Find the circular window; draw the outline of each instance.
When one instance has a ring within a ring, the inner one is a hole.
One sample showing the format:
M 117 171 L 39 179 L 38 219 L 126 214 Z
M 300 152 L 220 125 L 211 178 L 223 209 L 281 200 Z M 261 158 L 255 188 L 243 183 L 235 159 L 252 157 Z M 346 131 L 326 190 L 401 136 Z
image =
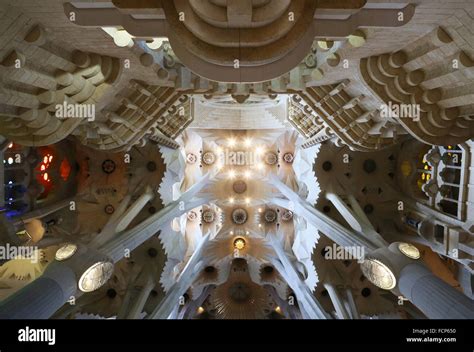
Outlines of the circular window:
M 284 221 L 291 221 L 293 218 L 293 213 L 289 210 L 284 210 L 282 214 L 281 219 Z
M 277 212 L 272 209 L 267 209 L 264 214 L 264 219 L 266 223 L 272 223 L 276 221 L 277 217 Z
M 366 287 L 361 290 L 361 295 L 366 298 L 370 296 L 371 292 L 370 288 Z
M 215 163 L 216 159 L 216 157 L 214 153 L 210 152 L 205 152 L 203 155 L 202 159 L 203 163 L 207 165 L 211 165 Z
M 117 293 L 115 289 L 111 288 L 107 290 L 106 295 L 110 298 L 112 299 L 116 297 L 117 295 Z
M 332 163 L 329 161 L 324 161 L 322 165 L 322 169 L 327 172 L 329 172 L 332 168 Z
M 240 180 L 233 182 L 233 189 L 235 193 L 240 194 L 244 193 L 247 189 L 247 186 L 245 182 L 241 180 Z
M 146 166 L 146 167 L 149 172 L 153 172 L 157 170 L 157 166 L 155 162 L 153 161 L 149 161 Z
M 84 272 L 79 280 L 78 285 L 79 289 L 84 292 L 91 292 L 96 290 L 101 287 L 106 283 L 113 273 L 114 267 L 113 263 L 109 262 L 102 261 L 96 263 L 89 268 Z
M 238 209 L 233 210 L 232 215 L 232 219 L 235 224 L 241 225 L 247 222 L 248 215 L 245 209 L 240 208 L 236 208 Z
M 283 155 L 283 161 L 290 164 L 292 163 L 294 159 L 294 155 L 292 153 L 288 152 Z
M 372 159 L 368 159 L 364 161 L 363 165 L 363 169 L 365 172 L 370 174 L 371 173 L 375 172 L 376 168 L 376 162 Z
M 151 248 L 148 249 L 147 252 L 149 256 L 153 258 L 157 256 L 158 254 L 158 252 L 156 248 L 151 247 Z
M 70 243 L 64 245 L 57 250 L 55 255 L 55 259 L 58 261 L 62 261 L 67 259 L 71 257 L 76 253 L 77 249 L 77 245 Z
M 418 248 L 411 244 L 407 243 L 400 243 L 398 246 L 398 248 L 402 254 L 403 254 L 409 258 L 411 259 L 415 259 L 415 260 L 420 258 L 420 252 Z
M 246 245 L 246 241 L 242 238 L 238 237 L 240 238 L 235 239 L 233 243 L 235 249 L 239 250 L 243 250 L 244 249 Z
M 105 213 L 111 215 L 109 214 L 113 214 L 115 210 L 113 206 L 111 204 L 107 204 L 109 205 L 106 205 L 104 209 Z
M 109 159 L 106 159 L 102 164 L 102 169 L 104 173 L 109 174 L 113 173 L 115 170 L 116 169 L 116 165 L 114 161 Z
M 267 154 L 266 152 L 264 159 L 266 164 L 270 165 L 274 165 L 278 162 L 278 158 L 276 154 L 272 152 L 268 152 Z
M 197 158 L 195 154 L 191 153 L 188 153 L 186 157 L 186 162 L 189 164 L 195 164 L 197 162 Z
M 215 218 L 215 214 L 214 211 L 210 210 L 205 210 L 202 215 L 203 221 L 207 223 L 211 223 L 214 222 Z
M 188 211 L 187 217 L 189 221 L 193 221 L 197 220 L 198 216 L 196 212 L 192 211 L 190 211 L 189 213 Z
M 394 274 L 389 267 L 377 259 L 367 259 L 362 262 L 361 267 L 362 272 L 367 278 L 371 283 L 380 288 L 387 290 L 393 289 L 396 285 L 396 279 Z
M 370 214 L 373 213 L 374 209 L 373 205 L 369 204 L 366 204 L 364 207 L 364 211 L 366 214 Z

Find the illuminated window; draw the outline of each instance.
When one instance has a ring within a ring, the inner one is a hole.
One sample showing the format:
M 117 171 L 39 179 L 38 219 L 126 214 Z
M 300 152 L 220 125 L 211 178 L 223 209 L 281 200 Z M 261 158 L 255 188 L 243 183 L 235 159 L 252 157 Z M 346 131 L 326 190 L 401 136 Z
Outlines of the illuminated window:
M 422 169 L 420 170 L 419 168 L 420 176 L 417 182 L 417 183 L 420 189 L 421 189 L 424 184 L 428 182 L 429 182 L 432 177 L 432 168 L 424 158 L 422 164 Z
M 234 248 L 238 250 L 241 250 L 245 248 L 246 244 L 245 240 L 242 238 L 238 238 L 234 240 Z

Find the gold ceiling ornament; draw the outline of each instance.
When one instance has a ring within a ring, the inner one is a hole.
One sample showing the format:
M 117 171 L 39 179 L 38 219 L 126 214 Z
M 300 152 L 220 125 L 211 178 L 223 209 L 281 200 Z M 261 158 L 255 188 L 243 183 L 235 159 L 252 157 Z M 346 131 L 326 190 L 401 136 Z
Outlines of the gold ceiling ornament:
M 212 152 L 208 151 L 204 153 L 202 157 L 202 160 L 205 165 L 210 165 L 214 164 L 216 160 L 216 155 Z
M 401 253 L 408 257 L 408 258 L 416 260 L 420 258 L 421 255 L 419 249 L 413 245 L 408 243 L 399 243 L 398 245 L 398 249 L 399 249 Z
M 194 164 L 196 163 L 198 159 L 196 155 L 192 153 L 188 153 L 186 156 L 186 162 L 189 164 Z
M 99 261 L 87 269 L 82 275 L 79 280 L 78 285 L 79 289 L 83 292 L 91 292 L 96 290 L 103 286 L 109 279 L 112 275 L 114 270 L 114 264 L 110 262 L 106 261 Z
M 190 221 L 196 221 L 198 218 L 198 214 L 194 211 L 189 211 L 187 215 L 187 219 Z
M 377 259 L 373 258 L 366 258 L 361 264 L 361 268 L 362 272 L 367 279 L 373 284 L 378 287 L 385 290 L 389 290 L 393 289 L 397 285 L 397 281 L 395 276 L 392 270 L 385 264 L 381 261 Z
M 71 257 L 75 254 L 78 248 L 76 244 L 71 243 L 67 243 L 58 249 L 55 254 L 55 259 L 58 261 L 63 261 L 70 258 Z
M 269 165 L 273 165 L 277 164 L 278 160 L 278 157 L 276 153 L 272 152 L 267 152 L 264 157 L 265 163 Z
M 116 264 L 113 276 L 105 284 L 92 294 L 97 298 L 81 306 L 79 312 L 85 314 L 91 314 L 98 315 L 105 318 L 110 318 L 116 316 L 118 312 L 124 303 L 124 299 L 131 280 L 136 274 L 136 271 L 144 264 L 138 262 L 133 265 L 126 261 L 121 261 Z M 140 250 L 147 251 L 146 246 Z M 139 258 L 139 254 L 135 253 Z
M 210 264 L 217 263 L 226 258 L 233 257 L 237 250 L 240 257 L 250 257 L 259 262 L 268 262 L 268 259 L 272 252 L 267 243 L 263 238 L 255 237 L 248 237 L 236 236 L 230 235 L 232 236 L 219 237 L 211 241 L 205 250 L 204 256 L 208 258 Z M 239 238 L 243 238 L 245 242 L 245 246 L 243 250 L 236 249 L 234 245 L 234 241 Z
M 293 163 L 294 157 L 293 153 L 289 152 L 288 152 L 283 155 L 283 161 L 289 164 Z
M 244 249 L 246 245 L 246 240 L 240 237 L 236 239 L 235 239 L 233 243 L 235 249 L 239 250 L 239 251 Z

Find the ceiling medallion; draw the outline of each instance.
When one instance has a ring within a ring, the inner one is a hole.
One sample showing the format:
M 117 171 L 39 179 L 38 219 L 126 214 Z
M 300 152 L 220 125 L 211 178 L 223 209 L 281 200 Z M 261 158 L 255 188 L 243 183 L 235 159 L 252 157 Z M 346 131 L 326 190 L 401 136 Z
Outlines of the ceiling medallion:
M 105 284 L 109 279 L 112 275 L 114 270 L 114 264 L 110 262 L 106 261 L 101 261 L 96 263 L 90 267 L 84 272 L 79 280 L 78 285 L 79 289 L 83 292 L 91 292 L 96 290 Z
M 284 154 L 283 157 L 284 162 L 287 162 L 285 163 L 291 164 L 293 161 L 294 159 L 294 155 L 290 152 L 288 152 Z
M 247 189 L 247 185 L 245 181 L 239 180 L 238 180 L 233 183 L 233 188 L 234 192 L 240 194 L 244 193 Z
M 105 206 L 104 210 L 106 214 L 110 214 L 109 215 L 114 213 L 115 209 L 111 204 L 109 204 Z
M 264 159 L 266 164 L 270 165 L 274 165 L 278 162 L 278 158 L 277 154 L 273 153 L 274 152 L 269 152 L 265 154 Z
M 115 170 L 116 169 L 116 165 L 114 161 L 109 159 L 106 159 L 102 164 L 102 169 L 104 173 L 109 174 L 113 173 Z
M 242 238 L 238 238 L 234 240 L 233 244 L 235 249 L 239 250 L 243 250 L 244 249 L 246 245 L 246 241 Z
M 420 252 L 418 248 L 411 244 L 407 243 L 400 243 L 398 246 L 398 248 L 402 254 L 403 254 L 409 258 L 411 259 L 415 259 L 416 260 L 420 258 Z
M 202 218 L 205 223 L 213 223 L 215 219 L 215 215 L 214 211 L 210 210 L 203 211 Z
M 281 217 L 283 221 L 291 221 L 293 218 L 293 212 L 289 210 L 284 210 Z
M 195 164 L 197 162 L 197 158 L 195 154 L 191 153 L 188 153 L 186 157 L 186 162 L 189 164 Z
M 264 219 L 266 223 L 272 223 L 276 221 L 277 217 L 277 212 L 272 209 L 267 209 L 264 214 Z
M 198 216 L 196 212 L 192 211 L 190 211 L 187 215 L 187 217 L 189 221 L 193 221 L 197 220 Z
M 232 220 L 235 224 L 240 225 L 246 223 L 248 216 L 247 212 L 245 209 L 241 208 L 237 208 L 232 211 Z
M 368 258 L 361 263 L 361 268 L 362 272 L 367 278 L 371 283 L 380 288 L 386 290 L 390 290 L 394 288 L 397 284 L 395 276 L 391 269 L 385 264 L 379 260 L 374 258 Z
M 207 165 L 211 165 L 215 163 L 216 159 L 216 157 L 214 153 L 209 151 L 203 154 L 202 159 L 203 163 Z
M 146 167 L 149 172 L 153 172 L 157 170 L 157 166 L 155 162 L 153 161 L 149 161 L 146 166 Z
M 67 259 L 71 257 L 76 253 L 77 249 L 77 245 L 72 243 L 69 243 L 64 245 L 57 250 L 55 254 L 55 259 L 58 261 L 62 261 Z

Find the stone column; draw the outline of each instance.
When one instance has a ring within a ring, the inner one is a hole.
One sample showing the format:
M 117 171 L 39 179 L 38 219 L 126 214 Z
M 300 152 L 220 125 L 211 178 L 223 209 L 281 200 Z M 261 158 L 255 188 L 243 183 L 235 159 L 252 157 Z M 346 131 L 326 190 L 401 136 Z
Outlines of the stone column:
M 380 248 L 375 251 L 368 254 L 365 261 L 361 264 L 363 272 L 372 283 L 377 286 L 383 288 L 380 284 L 382 278 L 390 276 L 396 280 L 390 280 L 396 285 L 392 288 L 390 288 L 391 292 L 398 296 L 403 295 L 430 319 L 474 319 L 474 301 L 469 298 L 453 287 L 433 274 L 428 268 L 424 266 L 422 261 L 413 256 L 417 252 L 410 252 L 411 258 L 402 252 L 400 245 L 407 245 L 406 243 L 394 242 L 388 247 Z
M 145 206 L 149 201 L 155 197 L 155 195 L 151 187 L 147 187 L 145 191 L 126 211 L 123 215 L 118 223 L 116 229 L 118 233 L 126 229 L 128 226 L 139 213 Z
M 355 303 L 353 295 L 352 290 L 349 286 L 345 291 L 346 293 L 347 301 L 346 299 L 347 304 L 346 306 L 349 311 L 351 314 L 352 319 L 360 319 L 360 315 L 357 309 L 357 307 Z
M 418 263 L 414 263 L 405 266 L 400 273 L 398 287 L 401 293 L 407 298 L 430 319 L 474 319 L 474 301 L 469 298 L 436 276 L 426 267 Z
M 138 319 L 143 310 L 151 292 L 156 285 L 155 277 L 152 272 L 145 272 L 146 278 L 144 285 L 141 288 L 138 294 L 130 304 L 130 308 L 126 316 L 127 319 Z
M 204 263 L 202 259 L 202 252 L 210 237 L 209 233 L 203 237 L 197 246 L 194 252 L 188 261 L 185 267 L 179 276 L 176 282 L 169 290 L 164 298 L 156 308 L 152 311 L 148 317 L 148 319 L 169 319 L 173 312 L 177 314 L 177 310 L 179 302 L 179 298 L 187 291 L 204 267 Z
M 210 294 L 215 287 L 214 285 L 207 285 L 203 290 L 199 297 L 194 300 L 190 302 L 184 307 L 182 309 L 179 313 L 177 319 L 192 319 L 198 314 L 196 314 L 198 309 L 204 302 Z
M 78 282 L 83 274 L 96 263 L 106 261 L 110 262 L 109 258 L 98 252 L 90 249 L 82 245 L 78 245 L 76 252 L 69 258 L 62 261 L 55 261 L 48 266 L 42 276 L 38 278 L 23 288 L 16 292 L 0 303 L 0 319 L 45 319 L 49 318 L 74 295 L 75 298 L 78 287 Z M 104 280 L 109 279 L 105 276 Z
M 207 202 L 207 199 L 198 199 L 185 203 L 181 209 L 179 202 L 174 202 L 172 203 L 130 230 L 125 231 L 121 234 L 119 234 L 113 239 L 99 248 L 99 250 L 109 256 L 114 262 L 118 262 L 123 258 L 126 251 L 130 252 L 152 237 L 166 223 L 171 221 L 175 218 L 180 216 L 186 212 Z
M 330 192 L 326 192 L 325 196 L 330 201 L 331 201 L 338 211 L 352 228 L 355 231 L 372 243 L 376 247 L 387 246 L 389 243 L 384 240 L 375 230 L 354 196 L 350 195 L 347 197 L 351 207 L 350 207 L 342 200 L 340 196 Z
M 205 186 L 209 184 L 210 175 L 208 174 L 181 196 L 177 201 L 173 202 L 156 214 L 130 230 L 119 235 L 97 250 L 91 249 L 84 246 L 78 246 L 77 253 L 65 261 L 52 263 L 41 277 L 37 279 L 19 291 L 0 303 L 0 318 L 32 319 L 39 318 L 50 318 L 77 290 L 77 281 L 85 271 L 91 265 L 103 260 L 117 262 L 123 258 L 125 249 L 131 251 L 155 234 L 162 224 L 206 202 L 207 198 L 192 199 Z M 192 268 L 197 269 L 193 264 Z
M 131 199 L 131 195 L 127 195 L 122 201 L 112 216 L 111 216 L 99 235 L 97 235 L 90 243 L 91 246 L 96 248 L 101 246 L 108 242 L 116 236 L 116 234 L 126 230 L 126 229 L 149 201 L 155 197 L 154 190 L 150 187 L 146 187 L 144 192 L 134 203 L 129 206 L 128 205 Z
M 285 253 L 283 248 L 276 238 L 271 234 L 268 235 L 268 240 L 275 252 L 277 258 L 272 258 L 270 261 L 276 269 L 288 284 L 296 295 L 303 318 L 308 319 L 328 319 L 328 315 L 312 293 L 307 285 L 303 282 Z
M 77 289 L 77 281 L 76 276 L 73 270 L 67 266 L 57 263 L 52 263 L 46 270 L 42 276 L 9 297 L 0 303 L 0 319 L 46 319 L 52 316 L 70 297 L 74 295 Z
M 345 307 L 340 295 L 335 286 L 331 283 L 324 283 L 324 286 L 327 291 L 332 302 L 339 319 L 350 319 L 350 316 Z
M 282 299 L 277 292 L 276 288 L 273 286 L 269 285 L 265 285 L 264 287 L 270 294 L 273 299 L 276 303 L 281 309 L 283 314 L 289 319 L 297 320 L 301 320 L 302 318 L 301 312 L 299 311 L 295 305 L 290 305 L 286 299 Z

